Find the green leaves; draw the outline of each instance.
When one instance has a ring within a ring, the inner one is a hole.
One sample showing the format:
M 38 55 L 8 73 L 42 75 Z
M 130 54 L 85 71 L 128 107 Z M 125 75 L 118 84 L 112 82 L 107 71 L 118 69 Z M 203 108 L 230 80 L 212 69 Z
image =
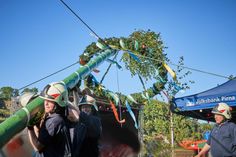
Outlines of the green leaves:
M 0 90 L 0 99 L 7 100 L 11 100 L 11 97 L 14 97 L 19 95 L 19 91 L 18 90 L 11 87 L 7 87 L 9 86 L 5 87 L 2 87 Z
M 143 118 L 144 140 L 146 152 L 151 151 L 152 151 L 152 154 L 157 154 L 162 151 L 163 148 L 166 148 L 170 147 L 170 117 L 169 104 L 155 100 L 153 100 L 147 105 L 145 105 L 144 110 L 144 114 Z M 174 131 L 175 143 L 176 145 L 181 141 L 185 139 L 191 139 L 198 140 L 203 138 L 203 132 L 207 130 L 210 130 L 212 126 L 208 124 L 203 124 L 193 119 L 191 119 L 187 117 L 182 116 L 173 114 Z M 168 142 L 165 142 L 165 137 Z M 161 138 L 156 138 L 158 137 L 163 137 Z M 158 148 L 162 148 L 162 149 L 156 149 Z
M 166 73 L 166 71 L 162 65 L 162 64 L 166 59 L 165 55 L 163 53 L 165 47 L 164 46 L 162 40 L 160 36 L 160 33 L 156 34 L 156 33 L 149 30 L 147 31 L 146 31 L 141 30 L 133 32 L 128 38 L 120 37 L 122 38 L 117 38 L 113 37 L 104 39 L 105 43 L 114 49 L 126 51 L 130 51 L 131 52 L 138 57 L 141 62 L 139 62 L 128 55 L 124 53 L 122 56 L 122 61 L 124 62 L 126 69 L 130 71 L 131 75 L 135 75 L 138 74 L 142 76 L 144 78 L 148 80 L 154 78 L 159 74 L 163 77 L 165 77 Z M 97 46 L 93 43 L 86 47 L 84 53 L 79 57 L 83 59 L 83 60 L 87 60 L 92 58 L 86 58 L 84 54 L 86 53 L 90 54 L 88 56 L 92 57 L 95 54 L 100 52 L 100 49 L 104 49 L 105 48 L 104 44 L 99 44 L 104 42 L 102 41 L 98 41 Z
M 100 52 L 106 48 L 110 48 L 114 49 L 118 51 L 122 51 L 124 52 L 121 57 L 120 61 L 123 61 L 126 70 L 130 70 L 131 77 L 137 75 L 141 77 L 144 83 L 149 80 L 155 79 L 158 81 L 150 88 L 144 88 L 145 90 L 141 92 L 137 93 L 130 94 L 139 104 L 143 104 L 147 102 L 147 99 L 151 98 L 158 94 L 162 90 L 163 90 L 165 85 L 167 81 L 167 72 L 163 65 L 163 63 L 167 60 L 166 56 L 163 52 L 165 47 L 164 46 L 161 38 L 160 33 L 156 33 L 149 30 L 147 31 L 139 30 L 134 32 L 126 38 L 125 37 L 117 38 L 116 37 L 106 38 L 104 40 L 100 40 L 96 43 L 92 43 L 88 46 L 86 48 L 84 52 L 80 57 L 80 64 L 83 65 L 87 63 L 93 57 Z M 105 91 L 103 92 L 96 93 L 98 86 L 94 87 L 95 86 L 90 86 L 95 93 L 95 94 L 99 95 L 103 94 L 103 96 L 109 98 L 109 95 Z M 123 105 L 127 99 L 123 94 L 121 100 Z M 145 96 L 141 95 L 145 92 Z M 133 105 L 138 105 L 136 104 L 130 104 Z
M 10 116 L 10 111 L 7 109 L 0 109 L 0 123 Z

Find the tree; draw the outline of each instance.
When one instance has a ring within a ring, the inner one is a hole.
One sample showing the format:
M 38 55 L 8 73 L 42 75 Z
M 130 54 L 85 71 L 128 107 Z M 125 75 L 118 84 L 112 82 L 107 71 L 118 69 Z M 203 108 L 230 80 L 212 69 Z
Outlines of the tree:
M 11 97 L 14 97 L 19 96 L 19 90 L 17 89 L 15 89 L 11 87 L 7 86 L 8 87 L 2 87 L 0 90 L 0 99 L 7 101 L 5 100 L 11 100 Z
M 35 87 L 33 88 L 28 88 L 22 89 L 24 90 L 20 93 L 29 92 L 38 93 L 38 89 Z
M 149 104 L 144 106 L 143 123 L 143 127 L 142 125 L 144 132 L 143 131 L 144 139 L 144 148 L 145 146 L 144 156 L 147 156 L 151 154 L 155 156 L 160 156 L 161 151 L 164 149 L 169 149 L 170 147 L 170 134 L 169 127 L 170 125 L 168 113 L 168 104 L 156 100 L 152 100 Z
M 185 139 L 199 140 L 203 138 L 203 132 L 204 132 L 213 126 L 206 124 L 200 124 L 197 120 L 182 116 L 174 114 L 169 114 L 171 113 L 170 108 L 170 104 L 172 100 L 175 96 L 180 90 L 186 90 L 190 88 L 189 84 L 195 83 L 192 80 L 188 81 L 187 76 L 192 73 L 188 71 L 186 73 L 184 70 L 184 58 L 181 56 L 175 71 L 176 77 L 178 79 L 168 79 L 168 80 L 163 91 L 167 98 L 167 103 L 162 102 L 158 101 L 152 101 L 145 105 L 144 110 L 144 137 L 145 149 L 146 155 L 151 154 L 155 156 L 171 156 L 170 148 L 171 138 L 171 131 L 173 131 L 174 135 L 174 144 L 178 146 L 178 143 Z M 173 124 L 170 123 L 173 121 Z M 174 130 L 172 130 L 173 126 Z
M 16 108 L 12 106 L 12 99 L 10 98 L 19 96 L 19 90 L 17 89 L 15 89 L 11 87 L 7 86 L 8 87 L 2 87 L 0 90 L 0 108 L 1 106 L 0 111 L 0 122 L 4 121 L 7 117 L 9 117 L 10 114 L 10 110 L 9 109 L 14 108 Z M 38 91 L 38 89 L 36 88 L 26 88 L 20 93 L 27 92 L 33 92 L 37 93 Z M 11 101 L 11 107 L 10 105 L 8 109 L 7 109 L 5 104 L 6 104 L 7 101 Z M 12 111 L 11 112 L 16 111 L 14 110 Z
M 151 154 L 155 156 L 170 156 L 170 144 L 171 140 L 170 131 L 170 127 L 169 104 L 156 100 L 152 100 L 149 104 L 144 107 L 143 127 L 144 133 L 143 131 L 144 137 L 144 156 L 147 156 Z M 175 145 L 178 145 L 178 143 L 185 139 L 188 139 L 199 140 L 203 138 L 203 134 L 206 130 L 210 130 L 212 126 L 209 124 L 204 123 L 200 123 L 194 119 L 193 119 L 179 115 L 173 114 L 174 127 L 175 141 Z
M 0 123 L 4 121 L 6 118 L 10 116 L 10 111 L 7 109 L 0 109 Z

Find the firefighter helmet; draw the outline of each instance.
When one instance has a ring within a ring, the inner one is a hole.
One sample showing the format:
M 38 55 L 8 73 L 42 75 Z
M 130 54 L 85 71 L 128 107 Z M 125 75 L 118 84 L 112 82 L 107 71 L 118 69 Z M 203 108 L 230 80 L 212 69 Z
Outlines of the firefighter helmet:
M 47 85 L 44 89 L 40 95 L 40 97 L 46 100 L 52 101 L 57 103 L 58 105 L 62 107 L 66 107 L 68 103 L 68 91 L 65 85 L 61 82 L 54 82 L 52 83 Z
M 96 111 L 98 111 L 98 107 L 96 105 L 96 100 L 92 97 L 88 95 L 86 95 L 82 97 L 79 102 L 78 106 L 81 107 L 83 105 L 90 105 L 94 107 Z
M 217 114 L 222 115 L 227 119 L 231 119 L 231 110 L 230 112 L 231 108 L 225 103 L 219 103 L 213 108 L 212 112 L 213 114 Z

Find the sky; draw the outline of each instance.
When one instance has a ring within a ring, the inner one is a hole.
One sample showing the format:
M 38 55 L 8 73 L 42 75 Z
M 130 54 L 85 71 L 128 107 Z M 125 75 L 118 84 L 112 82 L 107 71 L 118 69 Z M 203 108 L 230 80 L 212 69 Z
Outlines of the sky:
M 84 0 L 64 0 L 101 38 L 116 37 L 127 37 L 135 30 L 150 30 L 161 34 L 164 45 L 168 47 L 165 52 L 172 63 L 178 63 L 179 57 L 184 56 L 185 66 L 192 68 L 225 76 L 236 75 L 233 69 L 236 65 L 236 17 L 236 0 L 230 0 L 134 0 L 104 0 L 100 1 Z M 97 40 L 91 35 L 91 31 L 87 28 L 58 0 L 24 0 L 20 1 L 14 0 L 0 0 L 0 39 L 0 87 L 9 86 L 18 89 L 78 61 L 79 57 L 87 46 Z M 136 77 L 132 78 L 127 70 L 118 70 L 114 65 L 102 84 L 107 88 L 115 92 L 119 92 L 127 94 L 143 91 L 142 85 Z M 198 72 L 192 70 L 192 74 L 186 79 L 196 81 L 191 85 L 191 89 L 177 95 L 180 96 L 195 94 L 214 87 L 227 81 L 226 78 L 216 76 Z M 29 87 L 30 88 L 36 87 L 40 90 L 49 83 L 62 80 L 78 69 L 79 64 Z M 103 75 L 109 63 L 104 62 L 99 68 L 100 73 L 93 75 L 99 80 Z M 147 87 L 156 81 L 155 80 L 147 82 Z M 174 65 L 169 65 L 174 69 Z

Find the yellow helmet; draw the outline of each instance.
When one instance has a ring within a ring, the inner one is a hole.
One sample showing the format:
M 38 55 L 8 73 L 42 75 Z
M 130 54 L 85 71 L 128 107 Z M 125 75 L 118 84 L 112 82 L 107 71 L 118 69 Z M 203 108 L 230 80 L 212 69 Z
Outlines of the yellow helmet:
M 46 100 L 52 101 L 57 103 L 58 105 L 62 107 L 66 107 L 68 103 L 68 91 L 65 85 L 61 82 L 53 82 L 55 83 L 48 84 L 44 89 L 40 95 L 40 97 Z

